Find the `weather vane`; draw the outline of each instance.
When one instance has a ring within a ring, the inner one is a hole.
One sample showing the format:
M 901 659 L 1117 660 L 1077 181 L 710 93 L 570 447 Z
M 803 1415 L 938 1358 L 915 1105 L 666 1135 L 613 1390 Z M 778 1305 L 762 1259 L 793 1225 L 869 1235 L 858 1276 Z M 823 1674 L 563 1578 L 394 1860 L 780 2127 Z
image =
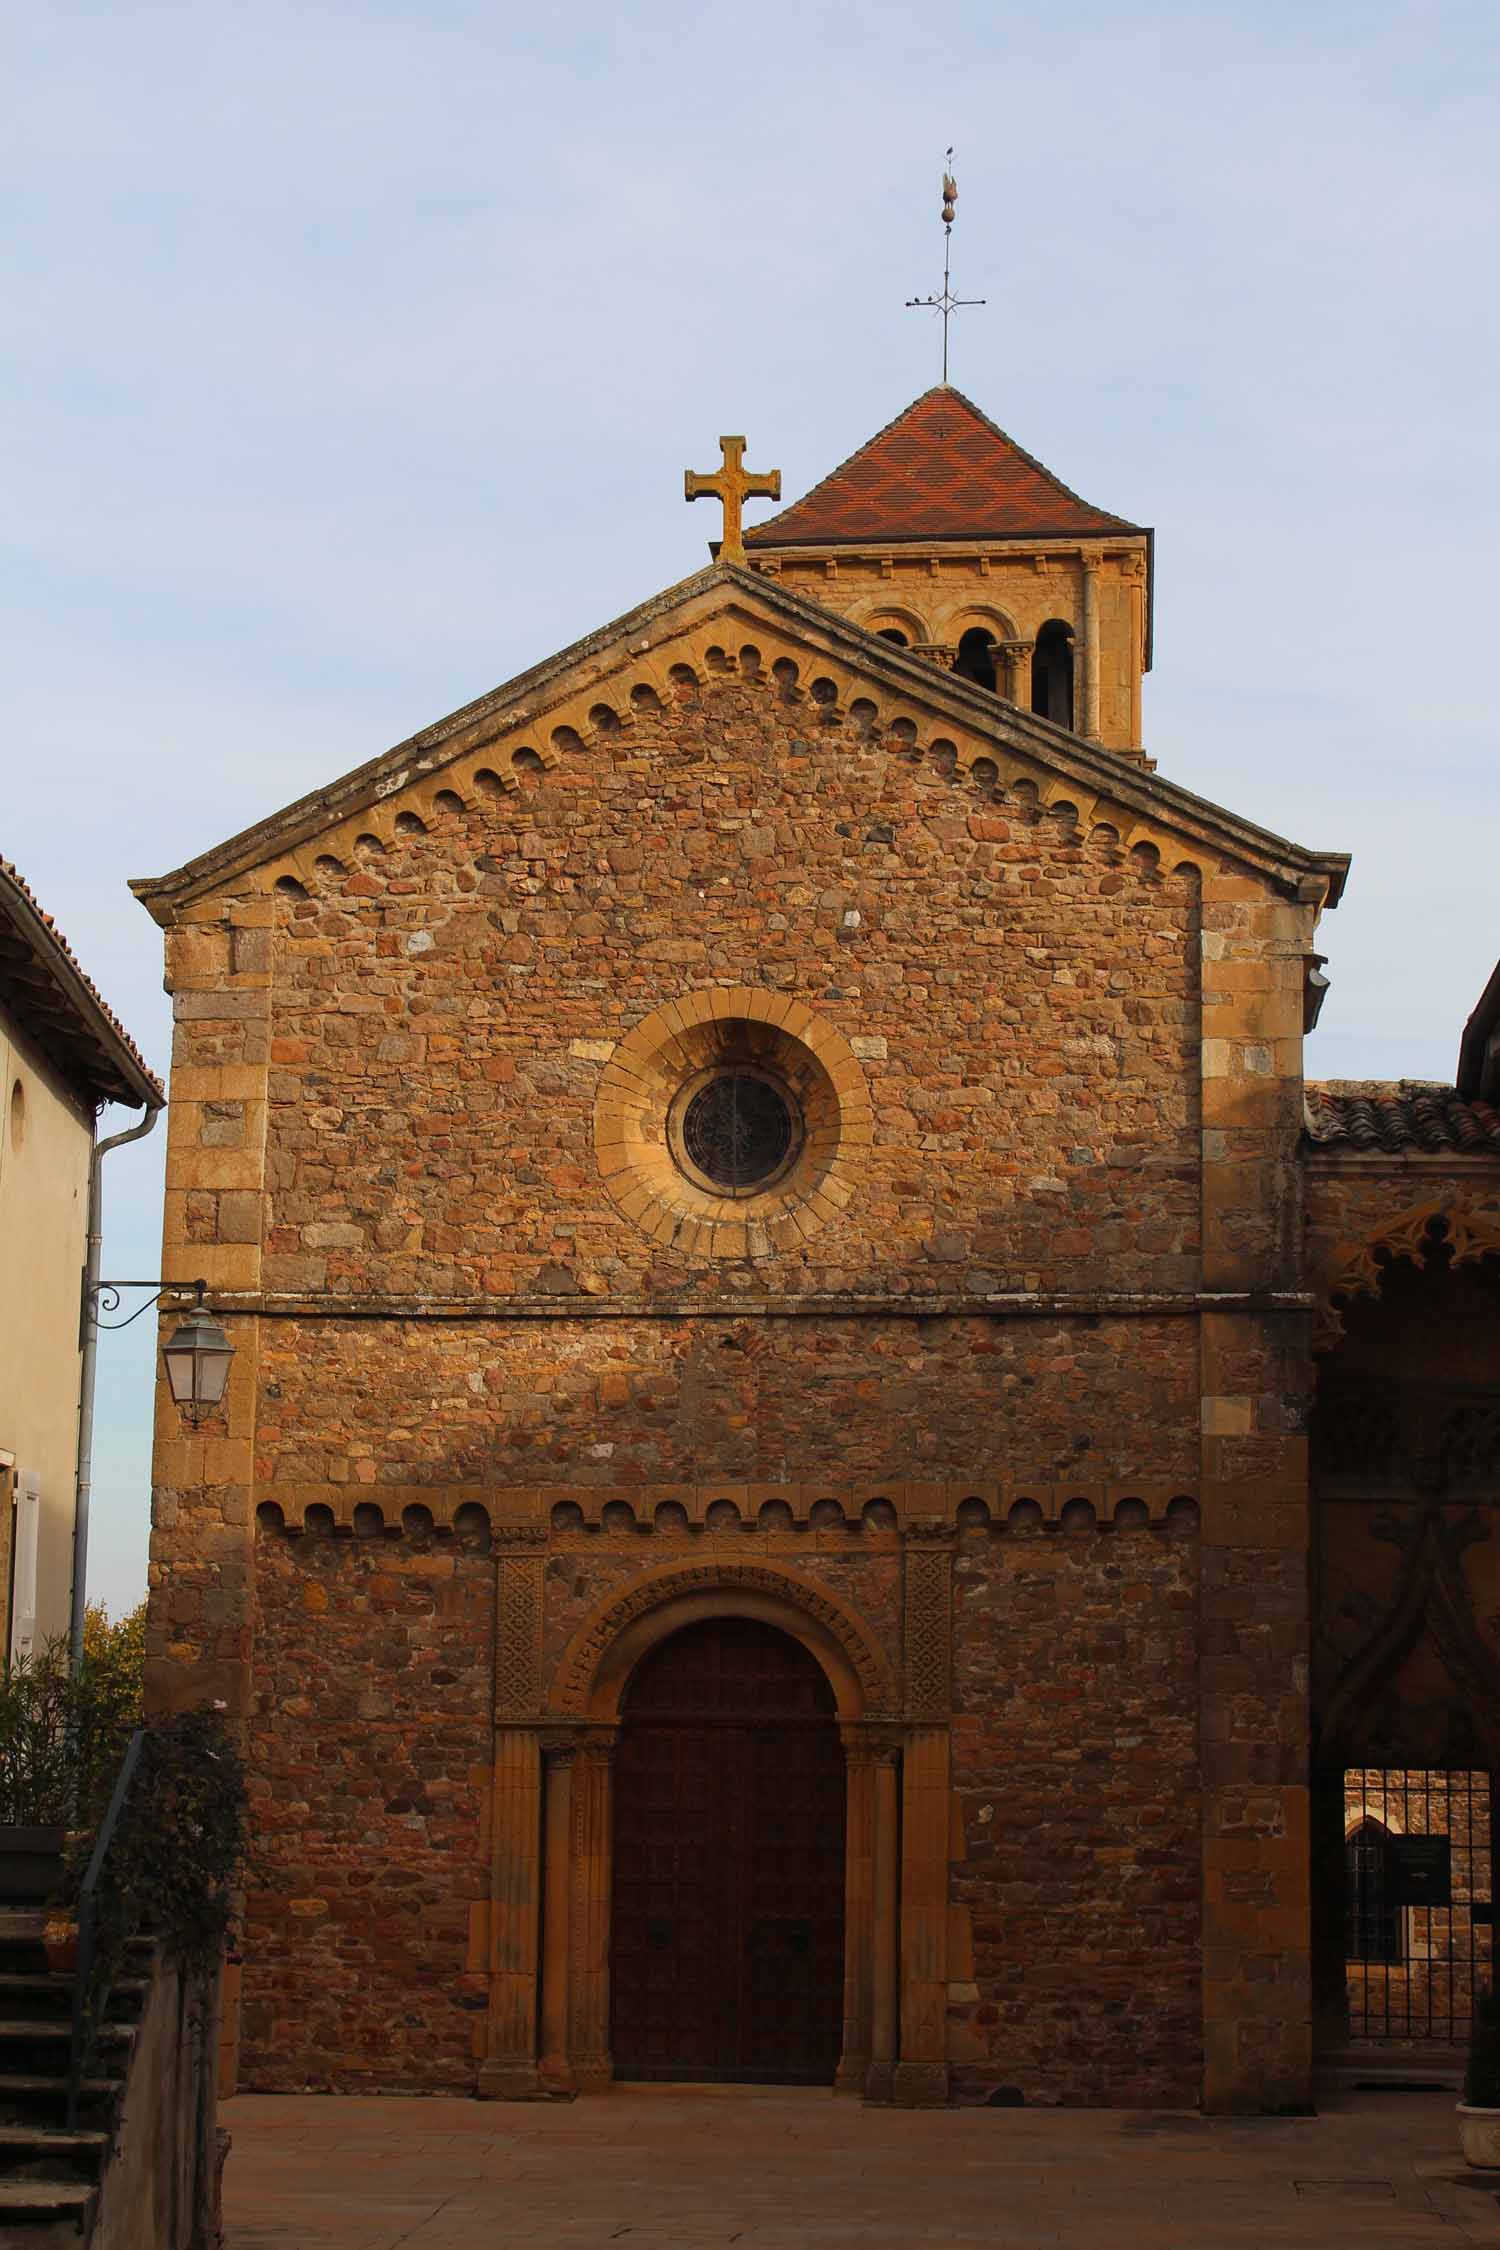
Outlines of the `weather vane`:
M 945 241 L 943 287 L 941 294 L 906 300 L 908 308 L 934 309 L 941 313 L 943 325 L 942 380 L 945 386 L 948 380 L 949 326 L 951 316 L 957 309 L 985 304 L 985 299 L 965 300 L 956 298 L 952 293 L 950 283 L 951 232 L 955 214 L 957 189 L 952 170 L 954 150 L 950 146 L 946 152 L 946 166 L 943 178 L 943 218 Z

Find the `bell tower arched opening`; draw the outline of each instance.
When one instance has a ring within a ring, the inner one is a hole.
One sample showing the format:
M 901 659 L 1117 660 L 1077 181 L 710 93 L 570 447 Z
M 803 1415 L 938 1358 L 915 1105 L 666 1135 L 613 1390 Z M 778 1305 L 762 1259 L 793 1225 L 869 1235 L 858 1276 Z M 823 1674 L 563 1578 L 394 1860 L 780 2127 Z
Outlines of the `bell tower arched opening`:
M 1050 619 L 1041 626 L 1037 634 L 1032 664 L 1032 711 L 1056 724 L 1071 729 L 1074 723 L 1074 644 L 1072 628 L 1062 620 Z
M 845 1765 L 833 1689 L 820 1663 L 797 1638 L 755 1618 L 724 1616 L 688 1624 L 644 1655 L 625 1688 L 617 1756 L 611 1943 L 611 2050 L 619 2079 L 832 2084 L 840 2061 L 844 1997 Z
M 997 687 L 993 638 L 987 628 L 976 626 L 964 632 L 959 640 L 954 669 L 955 674 L 993 691 Z

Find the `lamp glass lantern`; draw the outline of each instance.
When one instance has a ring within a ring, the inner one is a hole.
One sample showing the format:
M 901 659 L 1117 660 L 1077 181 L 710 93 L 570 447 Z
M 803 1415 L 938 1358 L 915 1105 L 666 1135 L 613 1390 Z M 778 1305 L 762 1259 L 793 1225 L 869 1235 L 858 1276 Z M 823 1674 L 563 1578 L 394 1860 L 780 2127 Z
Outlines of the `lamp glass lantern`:
M 170 1393 L 176 1405 L 194 1425 L 223 1402 L 234 1347 L 220 1324 L 202 1304 L 201 1300 L 183 1319 L 161 1348 Z

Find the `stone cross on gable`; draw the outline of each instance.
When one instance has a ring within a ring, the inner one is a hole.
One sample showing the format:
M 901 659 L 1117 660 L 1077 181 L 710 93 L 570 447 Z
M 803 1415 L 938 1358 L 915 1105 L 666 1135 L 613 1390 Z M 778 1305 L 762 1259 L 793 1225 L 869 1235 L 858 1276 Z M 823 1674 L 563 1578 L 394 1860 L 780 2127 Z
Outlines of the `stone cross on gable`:
M 685 498 L 690 502 L 701 497 L 717 497 L 723 504 L 723 527 L 718 560 L 742 565 L 745 560 L 742 525 L 742 504 L 747 497 L 765 497 L 779 501 L 781 494 L 780 469 L 762 474 L 747 471 L 742 464 L 746 441 L 743 435 L 721 435 L 719 441 L 723 458 L 721 469 L 711 474 L 685 471 Z

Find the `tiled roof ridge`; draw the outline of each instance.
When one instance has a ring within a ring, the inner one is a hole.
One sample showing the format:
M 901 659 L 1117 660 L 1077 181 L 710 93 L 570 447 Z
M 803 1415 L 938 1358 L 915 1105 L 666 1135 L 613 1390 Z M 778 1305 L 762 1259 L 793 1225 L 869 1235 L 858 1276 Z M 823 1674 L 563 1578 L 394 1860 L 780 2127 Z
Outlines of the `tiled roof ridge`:
M 1132 533 L 1143 528 L 1110 511 L 1099 509 L 1063 481 L 1045 463 L 1032 454 L 956 386 L 940 383 L 923 392 L 797 499 L 773 517 L 745 530 L 746 547 L 778 544 L 773 534 L 786 519 L 809 508 L 833 485 L 889 438 L 932 400 L 952 400 L 1056 492 L 1060 498 L 1094 516 L 1102 526 Z
M 163 1087 L 121 1021 L 102 996 L 57 925 L 55 918 L 42 907 L 38 898 L 14 864 L 0 854 L 0 877 L 24 902 L 34 920 L 45 933 L 45 941 L 66 966 L 88 1002 L 136 1068 L 142 1081 L 153 1090 L 159 1104 L 167 1098 Z
M 1485 1101 L 1465 1100 L 1452 1083 L 1404 1079 L 1395 1081 L 1361 1080 L 1308 1081 L 1304 1088 L 1305 1136 L 1314 1147 L 1374 1154 L 1435 1153 L 1500 1155 L 1500 1110 Z

